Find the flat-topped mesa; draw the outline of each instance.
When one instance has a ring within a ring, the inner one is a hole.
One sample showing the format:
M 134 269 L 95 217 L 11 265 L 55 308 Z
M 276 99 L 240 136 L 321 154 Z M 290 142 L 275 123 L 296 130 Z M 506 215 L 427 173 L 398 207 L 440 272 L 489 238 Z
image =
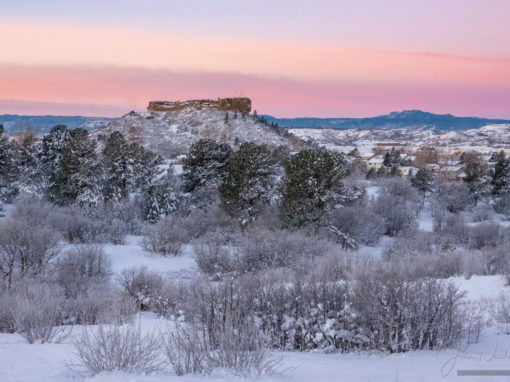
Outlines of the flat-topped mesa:
M 248 98 L 222 98 L 215 100 L 207 99 L 199 100 L 177 101 L 150 101 L 147 110 L 150 112 L 157 112 L 178 111 L 187 108 L 194 108 L 198 110 L 205 108 L 213 108 L 224 111 L 228 111 L 244 113 L 249 113 L 251 110 L 251 100 Z

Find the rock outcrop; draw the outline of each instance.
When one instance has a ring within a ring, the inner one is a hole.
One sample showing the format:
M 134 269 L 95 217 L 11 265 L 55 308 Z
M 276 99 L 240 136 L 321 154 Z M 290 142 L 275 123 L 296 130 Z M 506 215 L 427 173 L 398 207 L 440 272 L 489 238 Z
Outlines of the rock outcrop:
M 205 99 L 199 100 L 175 101 L 150 101 L 147 110 L 150 112 L 160 112 L 179 111 L 188 108 L 192 108 L 196 110 L 200 110 L 207 108 L 216 109 L 222 111 L 227 111 L 243 113 L 249 113 L 251 110 L 251 100 L 248 98 L 220 98 L 216 100 Z

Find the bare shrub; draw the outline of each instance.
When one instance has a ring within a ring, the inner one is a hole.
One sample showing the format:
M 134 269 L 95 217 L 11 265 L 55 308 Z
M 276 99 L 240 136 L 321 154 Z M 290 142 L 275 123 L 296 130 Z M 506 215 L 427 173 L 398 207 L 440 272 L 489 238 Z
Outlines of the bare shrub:
M 495 200 L 494 209 L 497 213 L 503 214 L 506 218 L 510 218 L 510 193 L 505 193 L 499 197 Z
M 112 274 L 111 261 L 104 252 L 102 247 L 97 245 L 79 245 L 69 250 L 58 259 L 54 267 L 55 281 L 64 288 L 67 297 L 75 298 L 80 295 L 85 294 L 90 287 L 95 285 L 108 283 Z
M 374 211 L 385 220 L 385 233 L 391 236 L 395 236 L 403 232 L 416 230 L 417 226 L 416 219 L 418 211 L 418 205 L 413 201 L 408 200 L 406 197 L 393 195 L 382 190 L 374 204 Z
M 472 213 L 473 211 L 473 218 L 474 222 L 480 222 L 487 221 L 491 215 L 491 213 L 493 210 L 492 206 L 485 204 L 481 204 L 474 207 Z
M 57 232 L 46 226 L 34 226 L 27 221 L 18 218 L 16 219 L 9 219 L 0 223 L 0 273 L 10 286 L 14 280 L 23 278 L 27 276 L 36 276 L 41 274 L 46 268 L 49 262 L 58 254 L 60 249 L 59 242 L 60 237 Z
M 73 206 L 71 207 L 59 208 L 54 210 L 49 217 L 49 223 L 60 232 L 69 243 L 91 243 L 101 241 L 99 238 L 103 234 L 101 225 L 96 222 L 92 219 L 84 215 L 83 211 L 79 207 Z
M 478 226 L 471 227 L 470 232 L 469 244 L 470 248 L 476 249 L 480 249 L 486 247 L 495 247 L 501 243 L 501 228 L 499 224 L 495 222 L 486 222 L 476 225 Z
M 172 294 L 168 292 L 167 286 L 162 276 L 158 272 L 149 271 L 146 266 L 123 270 L 117 279 L 121 288 L 121 293 L 125 296 L 129 297 L 135 301 L 138 308 L 142 311 L 151 311 L 162 315 L 166 315 L 172 306 L 171 298 Z
M 168 361 L 177 375 L 180 376 L 187 374 L 199 374 L 210 373 L 208 354 L 209 347 L 205 337 L 196 328 L 177 325 L 174 329 L 168 328 L 166 333 L 162 333 L 162 342 L 165 354 Z
M 74 299 L 68 299 L 66 305 L 66 323 L 74 325 L 92 325 L 112 323 L 119 324 L 124 324 L 130 322 L 138 309 L 135 301 L 128 296 L 121 295 L 118 291 L 112 288 L 107 284 L 102 284 L 97 286 L 89 288 L 86 294 L 81 295 Z
M 117 325 L 100 325 L 96 330 L 84 328 L 81 334 L 73 342 L 79 363 L 71 366 L 77 369 L 83 369 L 88 373 L 92 375 L 107 371 L 120 371 L 149 373 L 161 370 L 163 365 L 160 355 L 160 343 L 154 333 L 150 334 L 142 334 L 140 326 L 132 325 L 123 326 Z
M 470 304 L 463 307 L 463 320 L 464 324 L 463 328 L 465 340 L 466 340 L 467 344 L 471 344 L 478 343 L 482 329 L 488 325 L 485 313 L 487 308 L 485 302 L 480 302 L 474 305 Z
M 281 358 L 275 356 L 265 346 L 258 330 L 255 325 L 246 324 L 240 327 L 235 327 L 231 323 L 227 322 L 219 333 L 216 339 L 216 346 L 212 347 L 208 359 L 210 369 L 219 367 L 231 370 L 240 375 L 249 375 L 256 376 L 278 374 L 280 373 Z
M 195 259 L 201 272 L 211 275 L 215 274 L 219 275 L 233 271 L 239 268 L 238 260 L 231 245 L 230 245 L 227 237 L 220 231 L 210 232 L 194 242 L 195 255 Z
M 5 290 L 0 286 L 0 332 L 5 333 L 15 333 L 15 323 L 14 318 L 12 312 L 12 307 L 14 303 L 14 300 L 10 293 L 5 289 Z
M 508 295 L 502 292 L 498 297 L 489 307 L 489 312 L 492 317 L 496 323 L 499 331 L 505 334 L 510 334 L 510 299 Z
M 31 281 L 27 281 L 17 285 L 13 293 L 13 297 L 12 314 L 16 331 L 20 333 L 30 344 L 37 342 L 43 343 L 56 341 L 57 342 L 61 340 L 68 334 L 62 326 L 63 307 L 65 303 L 65 297 L 62 289 L 58 286 Z
M 439 203 L 451 213 L 458 213 L 466 209 L 472 201 L 469 191 L 469 187 L 463 183 L 449 183 L 443 182 L 439 184 L 436 196 Z
M 356 204 L 354 206 L 337 209 L 334 213 L 331 220 L 331 224 L 342 232 L 353 238 L 360 244 L 371 245 L 375 245 L 386 230 L 385 219 L 375 213 L 371 205 L 365 206 Z
M 185 231 L 179 223 L 177 219 L 167 216 L 159 221 L 155 224 L 151 225 L 146 228 L 145 235 L 142 244 L 145 250 L 158 253 L 164 255 L 168 255 L 179 256 L 182 252 L 182 244 L 188 241 L 187 235 Z
M 248 376 L 255 376 L 279 374 L 280 370 L 281 359 L 273 355 L 270 350 L 265 347 L 257 328 L 253 326 L 234 327 L 227 321 L 216 334 L 215 340 L 213 344 L 200 328 L 192 325 L 185 327 L 179 325 L 173 330 L 169 329 L 163 337 L 165 353 L 169 362 L 177 375 L 181 375 L 193 373 L 210 374 L 214 368 L 222 368 L 227 369 L 239 375 Z

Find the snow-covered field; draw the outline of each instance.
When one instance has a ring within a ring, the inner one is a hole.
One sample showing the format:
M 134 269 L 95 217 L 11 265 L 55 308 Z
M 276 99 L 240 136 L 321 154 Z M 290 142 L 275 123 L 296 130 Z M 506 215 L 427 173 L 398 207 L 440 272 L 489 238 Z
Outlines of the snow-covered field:
M 75 327 L 73 333 L 61 344 L 27 344 L 19 334 L 0 334 L 0 382 L 15 382 L 36 381 L 40 382 L 87 381 L 135 382 L 192 381 L 235 381 L 244 380 L 281 382 L 290 381 L 338 381 L 347 382 L 370 381 L 384 382 L 407 381 L 412 382 L 459 381 L 509 381 L 508 377 L 492 377 L 488 379 L 481 377 L 457 377 L 457 370 L 493 370 L 510 369 L 510 335 L 498 335 L 495 327 L 490 327 L 483 332 L 480 342 L 460 350 L 430 351 L 416 351 L 400 354 L 365 353 L 357 354 L 326 354 L 318 352 L 278 352 L 277 356 L 282 356 L 284 375 L 244 378 L 234 375 L 224 370 L 217 370 L 210 376 L 188 376 L 178 377 L 170 370 L 148 375 L 142 375 L 122 373 L 103 374 L 92 377 L 82 377 L 67 365 L 75 362 L 74 350 L 72 344 L 72 337 L 79 334 L 81 327 Z M 466 298 L 472 301 L 495 298 L 498 293 L 506 289 L 503 280 L 498 276 L 474 276 L 468 280 L 459 277 L 451 279 L 468 292 Z M 143 314 L 138 317 L 142 329 L 159 332 L 165 325 L 165 320 L 157 318 L 150 314 Z M 133 259 L 143 259 L 143 252 L 132 255 Z M 175 259 L 167 259 L 171 264 Z
M 283 375 L 247 378 L 242 379 L 249 380 L 278 382 L 291 381 L 338 381 L 349 382 L 368 381 L 389 382 L 400 381 L 419 382 L 444 380 L 449 381 L 486 381 L 481 377 L 457 377 L 457 370 L 472 370 L 510 369 L 510 359 L 504 354 L 510 354 L 510 335 L 498 335 L 496 327 L 492 326 L 483 331 L 480 342 L 460 350 L 430 351 L 416 351 L 400 354 L 365 353 L 357 354 L 327 354 L 319 352 L 277 352 L 284 362 Z M 217 370 L 210 376 L 190 376 L 178 377 L 170 370 L 148 375 L 129 374 L 125 373 L 102 374 L 94 377 L 85 377 L 78 374 L 67 365 L 75 362 L 72 338 L 80 333 L 83 327 L 74 327 L 72 334 L 61 344 L 39 344 L 29 345 L 19 334 L 0 334 L 0 381 L 7 382 L 38 381 L 42 382 L 57 381 L 128 381 L 132 382 L 195 381 L 237 381 L 241 378 L 224 370 Z M 144 265 L 152 270 L 164 273 L 193 271 L 195 265 L 191 247 L 187 247 L 181 257 L 164 257 L 145 252 L 140 245 L 141 237 L 129 236 L 126 245 L 108 245 L 104 247 L 113 264 L 113 268 L 116 273 L 133 266 Z M 494 299 L 507 288 L 501 276 L 472 276 L 471 278 L 455 277 L 450 279 L 467 292 L 466 300 L 472 303 Z M 140 314 L 137 319 L 143 330 L 159 333 L 166 325 L 166 321 L 151 314 Z M 491 377 L 489 381 L 507 381 L 509 377 Z M 358 251 L 368 253 L 375 248 L 365 247 Z

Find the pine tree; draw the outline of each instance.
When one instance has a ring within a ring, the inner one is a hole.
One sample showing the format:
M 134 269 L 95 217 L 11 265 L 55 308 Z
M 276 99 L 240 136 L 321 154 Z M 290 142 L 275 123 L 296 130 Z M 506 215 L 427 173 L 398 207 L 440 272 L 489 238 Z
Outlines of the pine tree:
M 191 192 L 197 188 L 209 184 L 220 184 L 223 180 L 226 174 L 227 162 L 232 153 L 231 147 L 226 144 L 219 144 L 212 140 L 206 139 L 202 139 L 191 145 L 184 161 L 183 172 L 182 176 L 184 185 L 184 191 Z
M 330 213 L 337 208 L 341 207 L 360 196 L 363 192 L 357 188 L 349 189 L 344 186 L 342 180 L 349 172 L 349 165 L 342 154 L 335 153 L 324 149 L 301 150 L 286 168 L 280 207 L 282 220 L 289 226 L 297 227 L 311 222 L 317 226 L 327 225 Z
M 352 158 L 357 159 L 361 158 L 361 156 L 357 147 L 354 148 L 346 155 Z
M 467 165 L 464 170 L 465 173 L 464 182 L 468 184 L 470 192 L 474 200 L 475 205 L 477 205 L 479 199 L 489 195 L 491 191 L 490 180 L 487 174 L 488 172 L 487 166 L 478 161 L 470 161 Z
M 133 168 L 132 164 L 134 159 L 129 157 L 131 152 L 123 135 L 119 132 L 113 132 L 107 139 L 104 147 L 102 151 L 102 159 L 105 176 L 104 196 L 106 201 L 118 202 L 127 199 L 128 193 L 128 188 L 133 176 L 132 172 Z
M 15 187 L 13 187 L 16 177 L 17 170 L 16 168 L 13 145 L 7 138 L 4 133 L 3 125 L 0 124 L 0 209 L 5 201 L 9 200 L 15 193 Z
M 18 192 L 30 195 L 30 194 L 35 195 L 42 193 L 46 185 L 44 172 L 40 160 L 41 155 L 39 142 L 35 134 L 30 131 L 26 131 L 22 136 L 20 142 L 15 147 L 15 154 L 18 171 L 17 172 L 16 187 Z
M 76 202 L 81 206 L 94 205 L 100 202 L 101 195 L 99 186 L 100 166 L 95 150 L 96 142 L 88 137 L 88 132 L 84 129 L 78 128 L 70 131 L 63 143 L 55 177 L 48 190 L 50 200 L 59 205 L 67 205 Z
M 277 166 L 269 151 L 265 147 L 257 145 L 251 142 L 247 142 L 240 145 L 239 150 L 235 152 L 228 163 L 226 176 L 219 188 L 221 203 L 221 207 L 233 217 L 237 217 L 243 226 L 253 220 L 263 205 L 269 203 L 274 197 L 276 193 L 276 174 Z
M 506 158 L 505 154 L 502 150 L 495 158 L 497 160 L 495 165 L 494 172 L 491 183 L 493 188 L 493 194 L 498 195 L 510 193 L 510 159 Z
M 176 210 L 177 200 L 173 190 L 168 183 L 162 182 L 149 186 L 144 197 L 144 215 L 146 220 L 151 223 L 155 223 L 161 218 Z
M 66 140 L 69 138 L 69 131 L 66 126 L 61 124 L 53 127 L 48 134 L 43 137 L 42 143 L 42 147 L 40 155 L 40 161 L 46 182 L 46 189 L 56 182 L 59 161 L 62 154 L 62 149 Z
M 416 188 L 420 193 L 424 194 L 431 191 L 433 186 L 434 180 L 434 176 L 433 172 L 425 168 L 420 168 L 415 175 L 411 178 L 411 182 L 412 186 Z

